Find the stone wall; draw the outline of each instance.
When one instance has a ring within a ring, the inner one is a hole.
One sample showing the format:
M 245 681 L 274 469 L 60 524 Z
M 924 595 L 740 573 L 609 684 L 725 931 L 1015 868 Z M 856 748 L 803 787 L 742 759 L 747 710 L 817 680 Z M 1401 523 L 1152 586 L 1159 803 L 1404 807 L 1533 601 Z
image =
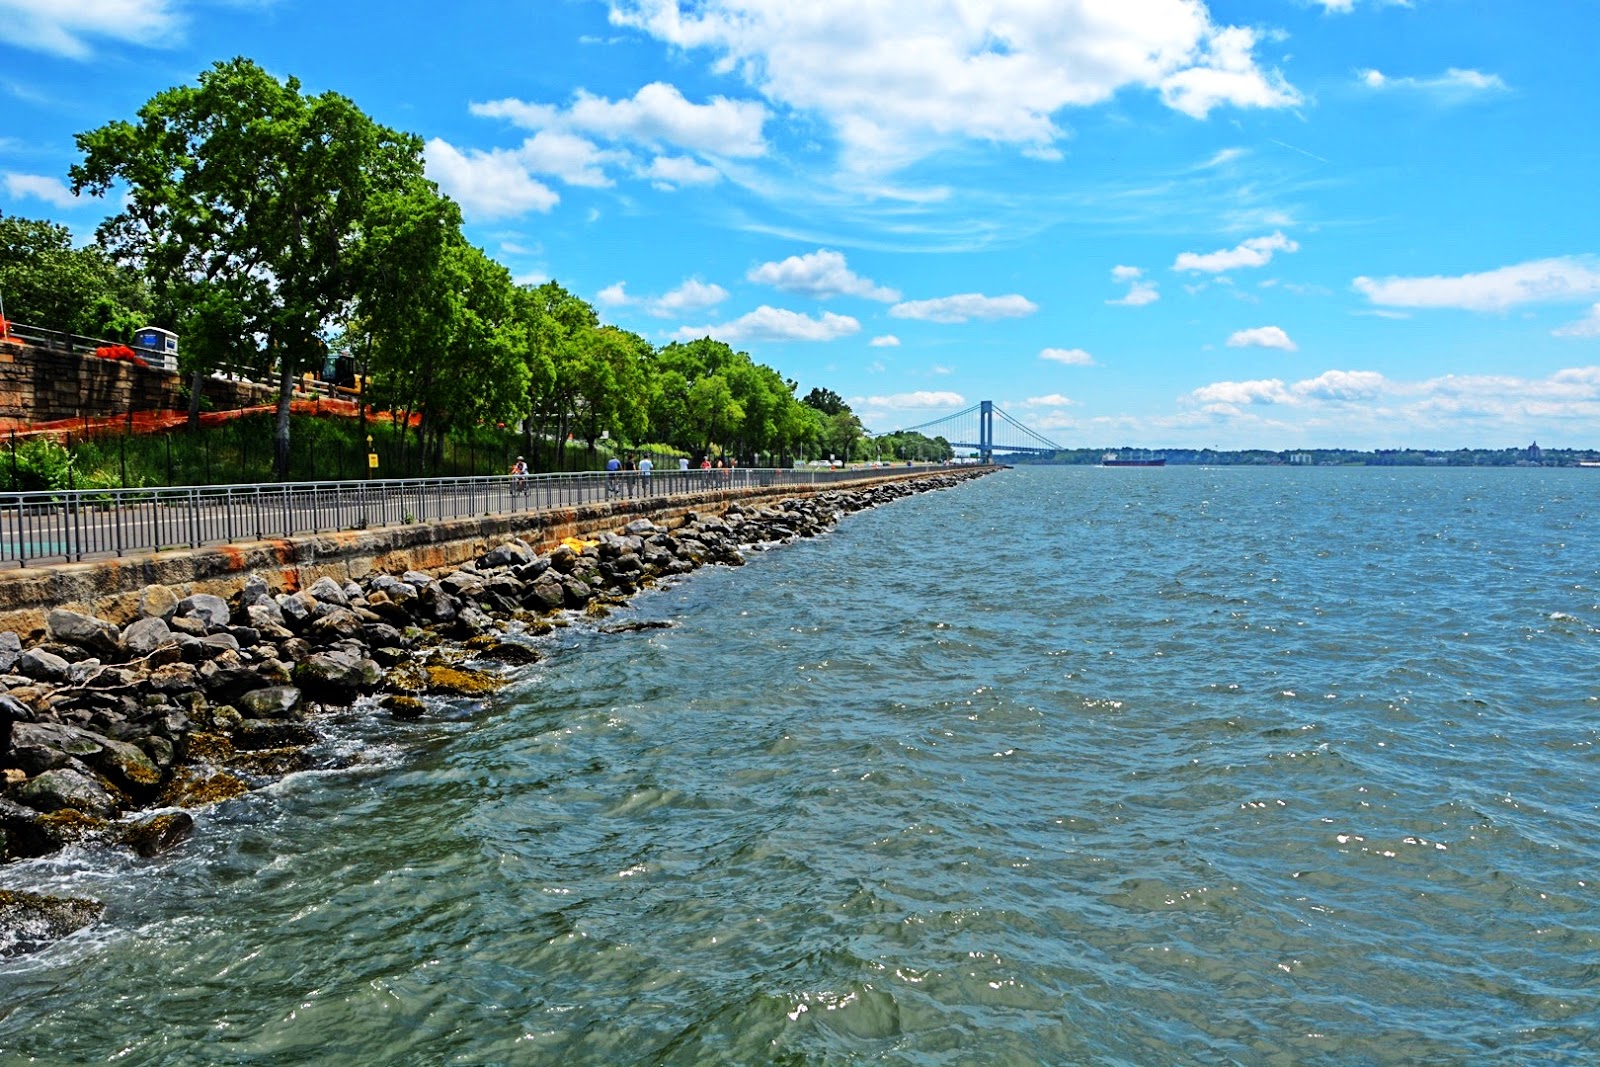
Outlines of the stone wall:
M 734 501 L 747 504 L 886 482 L 936 477 L 949 473 L 935 468 L 892 477 L 818 486 L 751 487 L 740 493 L 723 490 L 644 501 L 610 501 L 522 514 L 380 528 L 154 553 L 107 560 L 0 571 L 0 631 L 15 631 L 25 642 L 42 636 L 48 610 L 60 606 L 123 624 L 135 618 L 143 590 L 154 585 L 171 587 L 180 597 L 202 592 L 229 597 L 250 573 L 261 574 L 273 592 L 292 592 L 327 574 L 343 583 L 377 573 L 399 574 L 409 570 L 437 573 L 452 569 L 513 538 L 521 538 L 542 553 L 555 547 L 562 539 L 620 529 L 633 519 L 644 518 L 674 528 L 688 513 L 720 514 Z
M 77 418 L 110 418 L 125 415 L 130 411 L 185 410 L 188 402 L 178 393 L 183 380 L 175 373 L 122 361 L 62 352 L 11 341 L 0 342 L 0 418 L 21 423 L 38 423 Z M 270 402 L 272 392 L 269 388 L 207 378 L 202 391 L 217 409 L 230 409 Z

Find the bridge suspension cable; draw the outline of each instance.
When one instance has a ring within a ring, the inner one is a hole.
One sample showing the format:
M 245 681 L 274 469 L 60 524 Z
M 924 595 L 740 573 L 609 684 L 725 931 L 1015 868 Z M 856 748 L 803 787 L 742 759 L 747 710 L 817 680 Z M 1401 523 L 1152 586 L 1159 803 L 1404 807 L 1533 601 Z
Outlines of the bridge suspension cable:
M 986 459 L 995 451 L 1045 453 L 1061 451 L 1061 446 L 1016 419 L 989 401 L 982 401 L 958 412 L 912 426 L 894 430 L 889 433 L 919 433 L 931 437 L 942 437 L 954 447 L 976 449 Z M 995 416 L 1000 420 L 1002 432 L 997 438 L 995 431 Z M 887 435 L 879 433 L 870 436 L 879 437 Z

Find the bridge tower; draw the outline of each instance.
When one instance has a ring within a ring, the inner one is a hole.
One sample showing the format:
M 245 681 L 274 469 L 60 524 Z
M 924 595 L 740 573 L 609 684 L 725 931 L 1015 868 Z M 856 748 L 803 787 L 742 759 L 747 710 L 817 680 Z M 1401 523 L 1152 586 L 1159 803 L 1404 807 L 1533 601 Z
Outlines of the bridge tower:
M 979 430 L 979 443 L 980 461 L 986 465 L 992 462 L 994 443 L 993 418 L 994 409 L 993 400 L 983 400 L 980 407 Z

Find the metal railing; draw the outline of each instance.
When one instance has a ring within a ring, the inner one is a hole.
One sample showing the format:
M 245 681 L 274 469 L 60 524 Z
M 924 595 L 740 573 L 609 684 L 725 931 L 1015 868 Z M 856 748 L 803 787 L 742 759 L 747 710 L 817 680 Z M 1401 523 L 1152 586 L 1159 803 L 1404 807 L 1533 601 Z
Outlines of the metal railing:
M 51 491 L 0 494 L 0 565 L 70 562 L 138 553 L 410 524 L 543 511 L 611 501 L 652 500 L 689 494 L 736 493 L 752 487 L 801 486 L 867 481 L 902 475 L 916 467 L 871 468 L 769 468 L 601 472 L 457 478 L 250 484 L 175 488 Z

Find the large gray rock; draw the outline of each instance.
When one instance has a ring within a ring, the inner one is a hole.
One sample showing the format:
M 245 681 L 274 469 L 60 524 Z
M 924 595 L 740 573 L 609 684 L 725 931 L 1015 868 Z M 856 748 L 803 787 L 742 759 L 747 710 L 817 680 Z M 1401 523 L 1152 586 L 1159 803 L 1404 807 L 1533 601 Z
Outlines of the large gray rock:
M 23 653 L 15 665 L 16 672 L 35 680 L 49 682 L 65 682 L 69 675 L 70 665 L 64 658 L 41 649 L 32 649 Z
M 272 594 L 264 578 L 258 574 L 251 574 L 246 580 L 240 591 L 239 598 L 240 607 L 246 609 L 254 605 L 272 601 Z
M 313 699 L 331 703 L 349 703 L 359 696 L 375 687 L 382 678 L 382 671 L 377 663 L 344 649 L 332 649 L 315 653 L 298 663 L 293 670 L 294 681 L 305 694 Z
M 57 607 L 47 614 L 46 628 L 51 639 L 82 648 L 95 653 L 114 654 L 120 651 L 120 634 L 113 624 L 93 616 Z
M 306 591 L 319 602 L 332 604 L 342 607 L 348 607 L 349 599 L 340 583 L 328 576 L 319 577 Z
M 158 616 L 140 617 L 123 629 L 121 636 L 121 641 L 124 649 L 130 656 L 143 657 L 163 646 L 175 642 L 176 638 L 165 620 Z
M 641 518 L 628 523 L 624 528 L 625 533 L 632 536 L 647 536 L 658 532 L 661 528 L 649 519 Z
M 163 585 L 152 585 L 144 588 L 141 592 L 138 604 L 138 612 L 142 617 L 158 617 L 170 622 L 178 609 L 179 599 L 173 590 Z
M 201 619 L 208 627 L 217 627 L 226 626 L 231 620 L 231 614 L 227 604 L 222 598 L 209 594 L 195 594 L 185 598 L 178 603 L 176 612 L 178 616 Z
M 317 600 L 304 590 L 289 594 L 281 594 L 275 599 L 286 624 L 292 628 L 296 628 L 305 624 L 313 617 L 317 607 Z
M 250 603 L 244 610 L 250 625 L 265 630 L 284 627 L 285 619 L 284 613 L 277 603 L 268 597 Z
M 16 799 L 29 807 L 46 812 L 70 809 L 101 818 L 113 818 L 117 812 L 117 806 L 110 793 L 83 773 L 68 767 L 48 770 L 31 779 L 16 792 Z
M 548 572 L 528 589 L 525 601 L 533 610 L 544 611 L 554 611 L 564 606 L 565 600 L 565 590 L 556 572 Z
M 307 631 L 312 640 L 321 644 L 330 644 L 339 640 L 358 639 L 362 636 L 364 629 L 364 621 L 349 609 L 341 607 L 333 607 L 329 612 L 316 619 L 310 626 Z
M 292 716 L 302 703 L 301 690 L 292 686 L 271 686 L 244 692 L 234 703 L 244 716 L 255 719 L 278 719 Z
M 511 541 L 502 544 L 484 555 L 478 562 L 479 567 L 486 569 L 498 567 L 522 565 L 531 562 L 536 554 L 525 542 Z

